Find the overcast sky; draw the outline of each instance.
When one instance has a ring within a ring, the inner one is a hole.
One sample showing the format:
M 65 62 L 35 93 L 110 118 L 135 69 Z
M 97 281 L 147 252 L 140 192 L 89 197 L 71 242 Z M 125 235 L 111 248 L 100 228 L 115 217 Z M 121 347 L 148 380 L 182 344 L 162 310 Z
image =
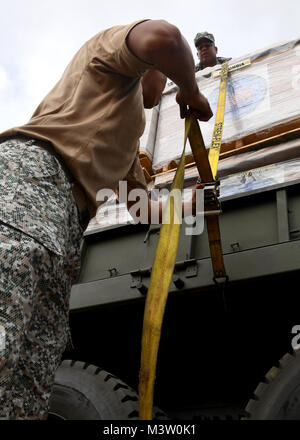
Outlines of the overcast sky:
M 74 54 L 85 41 L 102 29 L 118 24 L 126 24 L 141 18 L 165 19 L 179 27 L 181 31 L 188 41 L 196 58 L 196 53 L 193 44 L 195 33 L 206 30 L 214 34 L 219 51 L 218 55 L 236 57 L 281 41 L 299 37 L 300 0 L 253 0 L 249 1 L 233 0 L 186 0 L 182 1 L 158 0 L 30 0 L 9 0 L 1 3 L 0 52 L 0 132 L 13 126 L 21 125 L 27 121 L 39 103 L 58 80 L 66 66 Z

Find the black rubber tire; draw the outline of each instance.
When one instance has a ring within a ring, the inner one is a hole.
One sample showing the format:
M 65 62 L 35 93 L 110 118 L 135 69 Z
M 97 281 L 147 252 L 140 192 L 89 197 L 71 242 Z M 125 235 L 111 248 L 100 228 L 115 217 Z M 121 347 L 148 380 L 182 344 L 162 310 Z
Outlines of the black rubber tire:
M 270 369 L 266 376 L 266 381 L 260 383 L 254 392 L 254 398 L 249 401 L 245 409 L 246 415 L 246 419 L 251 420 L 300 420 L 300 351 L 298 350 L 292 354 L 287 353 L 279 362 L 279 366 Z
M 100 368 L 90 364 L 82 362 L 69 360 L 64 360 L 56 372 L 54 386 L 50 401 L 50 406 L 48 415 L 48 419 L 52 420 L 56 419 L 73 420 L 134 420 L 138 419 L 138 396 L 136 392 L 119 379 Z M 154 407 L 153 414 L 153 419 L 167 419 L 166 414 Z

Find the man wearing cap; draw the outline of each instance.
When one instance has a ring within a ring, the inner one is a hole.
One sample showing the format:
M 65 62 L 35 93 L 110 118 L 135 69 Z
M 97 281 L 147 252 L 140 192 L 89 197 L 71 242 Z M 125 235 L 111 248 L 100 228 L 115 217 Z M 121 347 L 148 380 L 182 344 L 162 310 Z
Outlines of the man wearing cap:
M 212 67 L 218 64 L 221 64 L 225 62 L 230 60 L 232 58 L 217 57 L 217 53 L 218 49 L 215 45 L 215 40 L 213 34 L 206 32 L 197 33 L 197 34 L 194 40 L 195 46 L 197 49 L 197 55 L 200 61 L 195 67 L 195 72 L 205 69 L 207 67 Z

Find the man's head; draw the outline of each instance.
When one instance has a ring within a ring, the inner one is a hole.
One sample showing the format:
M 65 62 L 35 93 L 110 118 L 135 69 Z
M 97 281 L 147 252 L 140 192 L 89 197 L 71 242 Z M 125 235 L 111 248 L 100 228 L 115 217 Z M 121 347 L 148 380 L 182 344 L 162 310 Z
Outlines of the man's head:
M 217 65 L 217 53 L 218 49 L 215 45 L 215 40 L 213 35 L 207 32 L 202 32 L 197 34 L 194 40 L 195 46 L 197 49 L 197 54 L 200 61 L 204 67 L 211 67 Z

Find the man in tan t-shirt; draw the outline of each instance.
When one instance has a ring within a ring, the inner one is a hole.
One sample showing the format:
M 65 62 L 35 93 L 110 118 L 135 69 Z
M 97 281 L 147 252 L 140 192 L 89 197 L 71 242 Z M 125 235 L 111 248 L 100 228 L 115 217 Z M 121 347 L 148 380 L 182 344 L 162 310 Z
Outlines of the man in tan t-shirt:
M 128 181 L 128 191 L 134 188 L 147 189 L 138 157 L 139 139 L 145 127 L 144 107 L 150 108 L 158 104 L 168 76 L 179 88 L 176 99 L 183 119 L 189 108 L 201 120 L 206 121 L 213 115 L 205 97 L 199 92 L 194 75 L 194 62 L 190 48 L 176 27 L 164 21 L 141 20 L 128 25 L 112 27 L 97 34 L 82 46 L 65 70 L 60 80 L 40 104 L 27 124 L 8 130 L 0 135 L 0 310 L 0 329 L 5 335 L 6 343 L 0 352 L 0 418 L 42 419 L 47 417 L 48 405 L 55 372 L 66 344 L 68 331 L 68 305 L 70 290 L 79 270 L 79 244 L 82 232 L 80 225 L 86 225 L 88 218 L 94 216 L 99 205 L 96 199 L 97 192 L 105 188 L 116 190 L 120 180 Z M 149 200 L 149 219 L 153 210 L 158 210 L 161 218 L 162 204 Z

